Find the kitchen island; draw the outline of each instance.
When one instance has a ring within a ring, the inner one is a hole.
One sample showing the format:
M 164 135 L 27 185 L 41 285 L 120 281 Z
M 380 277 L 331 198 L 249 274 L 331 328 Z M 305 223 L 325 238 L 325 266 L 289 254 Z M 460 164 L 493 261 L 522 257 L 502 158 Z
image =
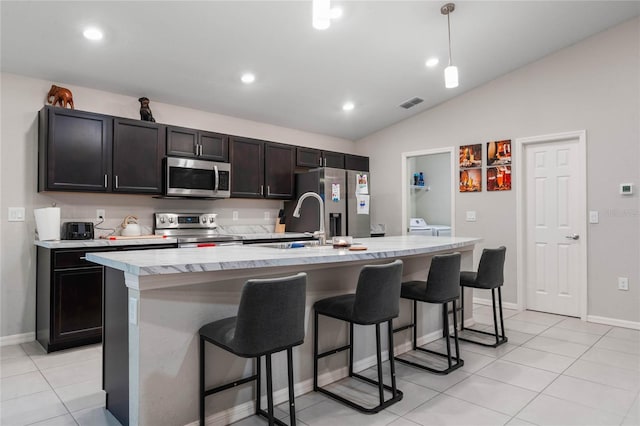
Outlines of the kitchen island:
M 473 249 L 479 238 L 403 236 L 381 238 L 359 239 L 355 242 L 367 247 L 367 251 L 352 251 L 325 246 L 284 249 L 260 246 L 230 246 L 86 254 L 88 260 L 105 266 L 104 307 L 105 322 L 103 359 L 104 387 L 107 394 L 107 407 L 121 423 L 135 425 L 175 425 L 196 424 L 198 414 L 198 329 L 208 322 L 235 315 L 242 286 L 247 279 L 283 276 L 301 272 L 308 273 L 305 343 L 294 349 L 295 394 L 299 395 L 312 390 L 312 339 L 311 308 L 317 299 L 354 291 L 360 269 L 364 264 L 385 263 L 398 258 L 404 261 L 403 279 L 426 279 L 430 259 L 433 255 L 457 251 L 462 254 L 462 268 L 473 268 Z M 207 399 L 208 424 L 227 424 L 253 413 L 253 386 L 245 385 Z M 238 358 L 224 351 L 208 347 L 206 355 L 209 359 L 206 383 L 210 386 L 234 380 L 252 371 L 254 360 Z M 375 362 L 373 329 L 356 326 L 354 357 L 356 370 L 367 368 Z M 442 331 L 440 306 L 425 306 L 419 311 L 420 321 L 418 330 L 423 342 L 436 338 Z M 320 384 L 332 382 L 346 375 L 346 353 L 320 364 Z M 287 398 L 285 356 L 277 353 L 274 357 L 274 399 L 277 404 Z M 345 342 L 347 327 L 338 321 L 333 328 L 329 318 L 320 338 L 320 348 Z M 399 333 L 396 342 L 397 352 L 409 350 L 409 336 Z M 410 313 L 409 303 L 401 302 L 401 323 L 407 322 Z

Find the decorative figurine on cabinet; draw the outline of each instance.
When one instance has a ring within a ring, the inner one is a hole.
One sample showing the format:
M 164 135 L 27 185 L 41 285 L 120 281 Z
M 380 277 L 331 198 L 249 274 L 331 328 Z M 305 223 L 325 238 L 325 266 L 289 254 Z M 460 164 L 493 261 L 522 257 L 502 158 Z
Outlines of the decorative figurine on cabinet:
M 155 120 L 153 116 L 150 108 L 149 105 L 150 100 L 146 97 L 142 97 L 138 99 L 141 105 L 140 112 L 142 122 L 143 121 L 155 122 Z
M 47 97 L 47 102 L 53 105 L 60 104 L 61 107 L 65 108 L 69 105 L 74 110 L 74 104 L 73 99 L 72 92 L 68 89 L 54 85 L 52 85 Z M 53 102 L 50 100 L 53 96 Z

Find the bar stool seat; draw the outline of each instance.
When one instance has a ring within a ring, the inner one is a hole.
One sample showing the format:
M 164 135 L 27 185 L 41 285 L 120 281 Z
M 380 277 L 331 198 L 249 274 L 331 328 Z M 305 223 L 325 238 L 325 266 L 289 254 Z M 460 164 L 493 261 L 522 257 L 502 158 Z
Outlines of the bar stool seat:
M 413 318 L 410 324 L 398 328 L 393 331 L 398 332 L 411 328 L 413 329 L 412 350 L 424 352 L 447 358 L 448 368 L 439 369 L 425 363 L 408 360 L 397 356 L 396 361 L 437 374 L 447 374 L 463 366 L 464 362 L 460 357 L 457 327 L 456 302 L 460 296 L 460 288 L 459 283 L 461 256 L 459 252 L 446 255 L 438 255 L 433 257 L 430 266 L 427 281 L 411 281 L 402 283 L 401 292 L 401 298 L 413 300 Z M 445 354 L 417 346 L 417 301 L 443 305 L 443 335 L 446 340 L 447 353 Z M 448 303 L 452 303 L 454 326 L 454 340 L 456 356 L 452 358 L 450 343 L 448 309 Z
M 402 261 L 397 260 L 391 263 L 383 265 L 368 265 L 363 267 L 360 273 L 355 294 L 338 295 L 317 301 L 314 306 L 314 390 L 322 393 L 350 407 L 367 414 L 373 414 L 401 400 L 403 395 L 396 385 L 393 351 L 393 336 L 391 320 L 398 316 L 399 308 L 400 289 L 402 274 Z M 318 386 L 318 360 L 327 356 L 336 354 L 349 349 L 349 376 L 378 387 L 379 404 L 373 407 L 366 407 L 324 388 Z M 376 331 L 376 348 L 378 381 L 374 380 L 353 372 L 353 358 L 354 324 L 365 325 L 375 325 Z M 349 322 L 349 341 L 347 345 L 318 354 L 318 332 L 319 314 L 344 321 Z M 383 384 L 380 327 L 381 322 L 388 322 L 389 357 L 391 376 L 391 386 Z M 385 401 L 384 389 L 391 391 L 391 397 Z
M 477 272 L 473 271 L 462 271 L 460 274 L 460 286 L 478 289 L 484 289 L 491 290 L 492 294 L 492 301 L 494 333 L 464 327 L 464 290 L 462 293 L 462 318 L 461 331 L 466 330 L 478 334 L 495 337 L 495 343 L 489 343 L 460 336 L 460 340 L 488 347 L 497 347 L 507 342 L 508 338 L 505 334 L 502 305 L 501 288 L 504 282 L 504 275 L 503 275 L 506 251 L 506 247 L 502 246 L 496 249 L 484 249 L 481 256 Z M 498 325 L 498 320 L 496 312 L 496 305 L 495 290 L 498 290 L 499 315 L 500 317 L 501 335 L 499 334 Z
M 199 329 L 200 345 L 200 397 L 199 402 L 200 426 L 205 424 L 205 398 L 210 395 L 227 390 L 252 381 L 256 381 L 256 400 L 255 413 L 267 418 L 270 424 L 286 425 L 274 417 L 271 360 L 271 354 L 287 350 L 288 384 L 290 412 L 290 425 L 296 425 L 293 383 L 293 365 L 292 348 L 304 342 L 304 318 L 306 295 L 306 273 L 300 273 L 293 276 L 270 279 L 253 279 L 246 282 L 243 288 L 237 316 L 221 319 L 204 325 Z M 253 375 L 216 387 L 205 389 L 205 346 L 207 342 L 217 346 L 240 357 L 256 359 L 256 369 Z M 264 355 L 266 364 L 267 394 L 268 407 L 266 413 L 260 406 L 261 372 L 261 359 Z

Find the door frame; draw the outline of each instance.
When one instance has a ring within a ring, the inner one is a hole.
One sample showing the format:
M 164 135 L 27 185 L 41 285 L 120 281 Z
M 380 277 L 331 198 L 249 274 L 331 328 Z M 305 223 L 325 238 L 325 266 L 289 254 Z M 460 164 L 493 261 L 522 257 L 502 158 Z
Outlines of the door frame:
M 456 186 L 455 159 L 455 147 L 446 147 L 407 152 L 401 153 L 401 184 L 402 226 L 402 235 L 408 235 L 407 207 L 409 187 L 410 183 L 407 177 L 407 162 L 410 157 L 416 157 L 436 154 L 449 153 L 450 160 L 451 180 L 451 198 L 450 213 L 451 235 L 455 237 L 455 190 Z
M 587 257 L 588 247 L 587 222 L 587 193 L 586 130 L 579 130 L 538 136 L 518 138 L 515 141 L 515 168 L 516 178 L 515 185 L 516 197 L 517 257 L 516 261 L 517 279 L 517 304 L 519 310 L 526 310 L 526 302 L 525 274 L 526 260 L 526 214 L 525 207 L 526 203 L 525 160 L 524 156 L 526 145 L 553 143 L 569 139 L 578 140 L 578 179 L 584 183 L 579 186 L 578 194 L 574 194 L 580 210 L 583 212 L 584 218 L 581 225 L 577 231 L 582 241 L 579 251 L 581 260 L 579 267 L 578 287 L 580 294 L 579 299 L 579 311 L 581 320 L 586 321 L 587 317 L 588 301 L 587 293 L 588 289 Z

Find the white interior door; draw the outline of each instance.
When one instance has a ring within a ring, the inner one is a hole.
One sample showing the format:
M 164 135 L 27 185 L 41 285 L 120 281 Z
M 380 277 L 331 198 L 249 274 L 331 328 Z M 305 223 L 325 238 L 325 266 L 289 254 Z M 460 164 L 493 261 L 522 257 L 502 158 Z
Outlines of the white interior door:
M 524 145 L 525 179 L 525 267 L 526 309 L 572 316 L 581 316 L 582 292 L 586 292 L 586 184 L 583 147 L 579 134 L 568 138 Z

